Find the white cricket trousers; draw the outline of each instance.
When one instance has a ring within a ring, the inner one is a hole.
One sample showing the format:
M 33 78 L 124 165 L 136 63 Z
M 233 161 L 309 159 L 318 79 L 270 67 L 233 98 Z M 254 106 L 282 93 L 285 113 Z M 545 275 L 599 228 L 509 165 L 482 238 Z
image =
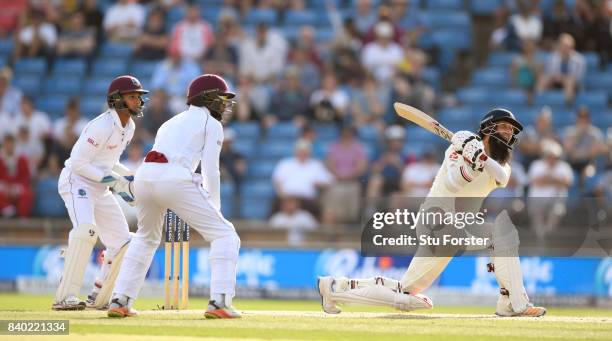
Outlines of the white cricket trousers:
M 130 239 L 129 226 L 116 198 L 113 193 L 109 191 L 107 187 L 82 178 L 65 167 L 59 176 L 58 187 L 59 193 L 63 200 L 67 209 L 72 224 L 73 230 L 82 224 L 90 224 L 95 225 L 97 234 L 107 250 L 108 257 L 114 257 L 119 251 Z M 90 257 L 90 255 L 83 255 L 83 257 Z
M 213 206 L 210 196 L 206 190 L 192 182 L 184 180 L 169 181 L 150 181 L 138 180 L 138 175 L 133 185 L 137 201 L 138 229 L 132 239 L 124 258 L 114 291 L 114 295 L 124 295 L 132 299 L 137 298 L 145 279 L 146 274 L 151 264 L 153 256 L 161 241 L 165 212 L 170 209 L 186 222 L 206 240 L 211 242 L 209 258 L 211 269 L 211 281 L 210 288 L 211 294 L 223 294 L 233 297 L 235 293 L 236 269 L 240 240 L 235 231 L 233 224 L 224 218 L 219 210 Z

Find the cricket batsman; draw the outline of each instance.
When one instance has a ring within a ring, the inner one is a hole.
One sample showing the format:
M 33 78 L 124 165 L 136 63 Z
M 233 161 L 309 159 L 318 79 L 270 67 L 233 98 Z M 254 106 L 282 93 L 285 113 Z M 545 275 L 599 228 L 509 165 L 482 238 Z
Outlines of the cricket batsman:
M 450 199 L 470 197 L 477 198 L 479 207 L 484 199 L 496 188 L 506 186 L 509 180 L 511 169 L 509 164 L 512 150 L 517 142 L 517 135 L 524 129 L 510 111 L 498 108 L 490 111 L 481 120 L 478 132 L 460 131 L 454 134 L 450 145 L 445 152 L 445 158 L 435 178 L 426 200 L 421 207 L 426 209 L 442 207 L 446 210 L 454 210 L 454 207 L 446 206 Z M 389 306 L 406 311 L 433 307 L 432 299 L 420 293 L 430 286 L 453 258 L 449 256 L 435 256 L 427 253 L 427 247 L 420 246 L 401 281 L 382 277 L 363 279 L 334 278 L 327 276 L 318 278 L 318 287 L 322 302 L 322 308 L 327 313 L 334 314 L 341 313 L 336 303 L 352 303 Z M 530 302 L 523 284 L 522 273 L 518 256 L 518 233 L 506 213 L 497 216 L 495 222 L 484 226 L 485 233 L 490 236 L 493 262 L 491 267 L 494 271 L 500 290 L 496 311 L 498 316 L 543 316 L 546 312 L 545 308 L 533 306 Z M 422 225 L 417 227 L 417 232 L 425 230 Z
M 135 124 L 132 117 L 141 117 L 145 101 L 140 97 L 148 92 L 135 77 L 124 75 L 114 79 L 109 86 L 107 94 L 107 102 L 109 109 L 88 123 L 75 144 L 59 178 L 58 187 L 59 193 L 65 203 L 72 224 L 65 256 L 64 270 L 52 306 L 52 310 L 83 310 L 88 306 L 102 308 L 108 304 L 120 262 L 131 238 L 128 225 L 116 198 L 109 189 L 118 194 L 128 203 L 134 204 L 132 185 L 133 177 L 130 170 L 119 162 L 119 158 L 132 138 L 135 130 Z M 85 271 L 90 260 L 92 251 L 99 236 L 106 248 L 105 257 L 101 270 L 100 281 L 89 298 L 87 304 L 78 298 Z
M 165 212 L 169 209 L 174 212 L 211 243 L 209 257 L 211 269 L 210 298 L 205 318 L 237 318 L 242 315 L 232 306 L 232 299 L 235 293 L 236 271 L 240 241 L 232 223 L 225 219 L 220 210 L 220 181 L 219 158 L 224 136 L 222 122 L 224 115 L 231 113 L 235 93 L 229 92 L 226 82 L 218 75 L 204 73 L 190 82 L 187 94 L 188 109 L 167 120 L 158 130 L 153 147 L 135 174 L 134 188 L 137 199 L 138 230 L 133 237 L 120 270 L 108 313 L 108 317 L 125 317 L 137 314 L 132 306 L 140 291 L 154 254 L 160 243 Z M 201 162 L 202 174 L 194 173 Z

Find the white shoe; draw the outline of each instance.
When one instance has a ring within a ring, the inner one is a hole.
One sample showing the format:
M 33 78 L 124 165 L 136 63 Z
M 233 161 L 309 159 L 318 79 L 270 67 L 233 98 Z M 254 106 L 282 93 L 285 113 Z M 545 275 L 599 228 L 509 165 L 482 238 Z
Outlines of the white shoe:
M 538 317 L 542 316 L 546 314 L 546 309 L 543 307 L 539 307 L 535 306 L 531 303 L 528 303 L 526 308 L 521 312 L 515 312 L 512 308 L 509 297 L 503 294 L 499 296 L 497 304 L 496 315 L 502 317 Z
M 77 297 L 73 295 L 69 295 L 63 301 L 53 303 L 52 310 L 59 311 L 63 311 L 84 310 L 86 307 L 86 302 L 82 301 Z
M 321 297 L 321 302 L 322 308 L 325 313 L 332 314 L 337 314 L 341 312 L 341 308 L 338 308 L 335 301 L 331 300 L 330 296 L 333 291 L 334 282 L 335 282 L 334 278 L 329 276 L 325 276 L 317 278 L 317 288 L 319 293 Z

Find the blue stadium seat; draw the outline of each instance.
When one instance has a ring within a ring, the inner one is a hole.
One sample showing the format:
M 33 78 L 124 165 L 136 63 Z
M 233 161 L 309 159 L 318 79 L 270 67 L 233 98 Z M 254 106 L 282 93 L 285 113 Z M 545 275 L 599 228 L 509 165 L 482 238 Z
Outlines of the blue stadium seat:
M 268 198 L 255 197 L 251 196 L 245 196 L 241 197 L 240 206 L 240 214 L 241 218 L 246 219 L 259 220 L 263 220 L 267 218 L 270 212 L 272 205 L 272 199 Z
M 277 20 L 277 15 L 276 11 L 269 9 L 253 9 L 247 13 L 245 20 L 244 20 L 246 25 L 251 25 L 251 26 L 259 24 L 264 23 L 271 26 L 275 24 Z
M 221 7 L 210 6 L 208 5 L 204 5 L 203 7 L 202 5 L 200 12 L 203 19 L 212 25 L 217 25 L 218 21 L 219 15 L 221 12 Z
M 410 124 L 406 126 L 406 136 L 405 140 L 407 144 L 410 141 L 429 141 L 433 140 L 432 135 L 433 137 L 432 133 L 414 124 L 410 123 Z
M 8 63 L 8 57 L 7 57 L 0 55 L 0 68 L 1 68 L 5 67 Z
M 247 196 L 269 198 L 275 197 L 275 189 L 271 181 L 272 180 L 257 180 L 255 181 L 248 181 L 243 183 L 240 190 L 240 195 L 244 197 Z
M 358 128 L 358 136 L 361 141 L 377 143 L 378 142 L 380 138 L 379 133 L 375 126 L 371 125 L 364 125 Z
M 253 160 L 248 164 L 247 171 L 247 177 L 250 179 L 259 179 L 257 180 L 266 179 L 271 179 L 274 170 L 278 162 L 274 161 L 262 160 Z
M 272 144 L 265 144 L 263 143 L 259 145 L 259 149 L 255 152 L 258 157 L 270 159 L 279 159 L 284 157 L 288 157 L 292 155 L 293 149 L 294 147 L 292 143 Z
M 92 75 L 97 77 L 101 76 L 110 77 L 116 77 L 127 73 L 127 61 L 120 59 L 97 59 L 94 64 Z
M 235 123 L 230 126 L 235 132 L 238 140 L 246 139 L 253 140 L 259 138 L 260 134 L 260 127 L 257 123 L 253 122 L 245 122 L 241 123 Z
M 9 38 L 4 39 L 0 39 L 0 55 L 5 55 L 7 56 L 11 54 L 13 50 L 14 44 L 14 43 L 13 39 L 9 36 Z
M 318 44 L 320 44 L 332 41 L 335 35 L 335 32 L 330 28 L 321 27 L 323 28 L 318 28 L 315 33 L 315 39 Z
M 438 118 L 439 122 L 445 126 L 450 129 L 449 126 L 453 126 L 462 125 L 464 130 L 468 127 L 474 126 L 481 118 L 484 114 L 485 110 L 475 107 L 467 106 L 462 107 L 447 108 L 442 110 L 438 113 Z
M 488 60 L 488 65 L 494 67 L 492 66 L 499 67 L 508 67 L 511 65 L 512 61 L 517 55 L 516 53 L 508 52 L 493 52 L 489 55 Z
M 318 20 L 316 14 L 309 10 L 304 10 L 298 11 L 290 10 L 285 13 L 284 21 L 285 25 L 293 25 L 297 26 L 308 25 L 316 25 Z
M 152 76 L 156 67 L 159 63 L 159 61 L 138 60 L 134 60 L 130 69 L 130 72 L 142 82 L 145 82 L 141 79 L 150 79 Z
M 489 87 L 508 87 L 510 82 L 509 72 L 508 68 L 499 68 L 488 68 L 477 70 L 472 76 L 472 80 L 471 84 L 474 86 Z
M 15 73 L 20 74 L 36 74 L 41 75 L 46 73 L 47 64 L 44 58 L 24 58 L 16 61 L 15 66 Z
M 245 159 L 249 159 L 253 156 L 256 145 L 255 141 L 246 139 L 242 139 L 238 138 L 238 139 L 232 142 L 232 148 L 238 153 L 242 155 Z
M 280 122 L 273 125 L 267 130 L 266 134 L 268 138 L 291 139 L 295 139 L 299 136 L 300 130 L 297 126 L 289 122 Z
M 470 11 L 474 14 L 480 15 L 484 15 L 488 16 L 491 15 L 498 9 L 502 6 L 502 0 L 469 0 L 469 7 Z
M 425 26 L 433 29 L 450 28 L 463 29 L 467 30 L 471 28 L 471 19 L 468 14 L 462 11 L 421 11 L 421 18 Z
M 128 59 L 131 57 L 133 50 L 132 45 L 123 43 L 105 42 L 100 49 L 100 58 L 107 59 L 109 58 L 114 59 Z
M 593 124 L 603 130 L 604 134 L 608 128 L 612 127 L 612 110 L 601 110 L 599 109 L 591 113 L 591 119 Z
M 423 70 L 422 77 L 423 79 L 432 85 L 437 89 L 440 90 L 441 86 L 441 74 L 440 69 L 434 66 L 428 66 Z
M 587 74 L 584 80 L 585 86 L 588 89 L 597 89 L 608 90 L 609 93 L 612 94 L 612 71 L 604 73 L 600 72 L 587 73 Z
M 97 77 L 89 78 L 85 79 L 83 83 L 82 92 L 87 95 L 106 95 L 108 88 L 110 83 L 114 77 L 110 77 Z
M 107 109 L 106 100 L 106 96 L 88 96 L 80 99 L 80 109 L 82 116 L 89 119 L 93 118 L 97 116 Z
M 538 106 L 542 106 L 546 105 L 551 106 L 563 106 L 565 103 L 565 98 L 563 92 L 559 90 L 552 90 L 536 94 L 534 104 Z
M 84 76 L 87 70 L 87 65 L 85 60 L 79 59 L 59 59 L 54 62 L 53 67 L 52 74 L 54 75 L 61 76 L 80 77 Z
M 587 65 L 587 69 L 589 69 L 593 70 L 598 68 L 600 60 L 599 59 L 599 55 L 595 52 L 583 52 L 583 55 L 585 59 L 585 61 Z
M 79 93 L 82 86 L 82 80 L 79 76 L 73 77 L 69 73 L 65 76 L 55 75 L 56 76 L 51 76 L 45 79 L 43 87 L 43 92 L 46 94 L 67 95 L 65 96 L 76 95 Z
M 34 211 L 36 216 L 43 217 L 64 217 L 68 215 L 63 201 L 59 195 L 57 190 L 58 182 L 57 178 L 43 178 L 38 181 L 35 186 L 35 196 Z
M 69 96 L 53 95 L 46 95 L 36 99 L 36 108 L 49 114 L 53 118 L 57 118 L 62 116 L 66 107 L 67 101 L 68 103 Z
M 608 95 L 605 91 L 601 90 L 590 90 L 592 91 L 581 92 L 576 96 L 576 100 L 575 102 L 577 106 L 583 105 L 587 106 L 592 109 L 597 108 L 606 108 L 608 101 Z
M 459 30 L 455 28 L 449 28 L 447 29 L 439 29 L 435 30 L 431 33 L 431 37 L 433 44 L 441 49 L 447 49 L 465 51 L 470 50 L 472 42 L 471 35 L 471 29 L 463 29 Z
M 227 219 L 233 219 L 235 216 L 235 207 L 233 198 L 231 197 L 223 196 L 222 194 L 221 199 L 221 212 L 224 218 Z
M 460 102 L 464 104 L 472 105 L 485 104 L 490 100 L 490 92 L 488 89 L 480 87 L 465 87 L 457 91 L 457 96 Z
M 495 106 L 504 106 L 523 105 L 527 104 L 527 94 L 523 90 L 513 89 L 506 89 L 498 91 L 489 92 L 489 99 L 488 104 Z
M 427 8 L 432 9 L 440 10 L 441 9 L 450 9 L 459 10 L 463 8 L 463 0 L 425 0 L 426 6 Z
M 339 135 L 339 132 L 337 127 L 333 124 L 316 124 L 312 126 L 315 131 L 318 140 L 328 141 L 337 139 Z
M 39 94 L 41 86 L 41 77 L 37 75 L 33 74 L 27 74 L 25 75 L 16 75 L 13 79 L 13 85 L 20 89 L 24 92 L 29 95 L 35 95 Z

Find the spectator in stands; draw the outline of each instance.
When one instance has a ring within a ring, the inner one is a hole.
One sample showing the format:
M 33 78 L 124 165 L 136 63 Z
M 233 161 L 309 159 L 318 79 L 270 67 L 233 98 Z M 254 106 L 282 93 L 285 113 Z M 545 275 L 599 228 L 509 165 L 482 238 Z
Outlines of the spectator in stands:
M 57 47 L 57 54 L 59 57 L 70 58 L 88 58 L 94 50 L 96 42 L 95 32 L 93 28 L 85 26 L 85 18 L 83 13 L 77 11 L 72 14 L 70 18 L 68 27 L 62 31 L 59 37 Z
M 373 27 L 377 20 L 378 19 L 376 11 L 372 7 L 371 0 L 357 0 L 355 6 L 355 10 L 354 21 L 356 30 L 362 35 L 365 35 L 371 27 Z
M 293 197 L 284 197 L 280 199 L 280 210 L 272 215 L 269 220 L 269 225 L 274 228 L 283 228 L 288 230 L 288 244 L 291 246 L 301 246 L 304 242 L 304 232 L 314 230 L 318 227 L 318 221 L 311 213 L 301 208 L 300 200 Z
M 436 161 L 436 153 L 434 149 L 430 148 L 424 152 L 421 160 L 413 162 L 406 166 L 402 172 L 401 181 L 401 194 L 410 197 L 419 197 L 423 198 L 427 196 L 432 185 L 435 177 L 441 165 Z
M 141 141 L 137 140 L 131 142 L 127 147 L 127 159 L 121 162 L 122 164 L 135 173 L 142 163 L 145 155 L 143 145 Z
M 5 115 L 12 118 L 18 114 L 22 96 L 22 92 L 17 88 L 11 85 L 12 73 L 9 67 L 4 68 L 0 69 L 0 116 Z M 0 131 L 1 130 L 7 127 L 0 127 Z
M 607 166 L 605 170 L 602 171 L 598 177 L 597 183 L 593 189 L 593 193 L 595 197 L 602 198 L 603 203 L 609 208 L 609 203 L 612 199 L 612 127 L 609 127 L 607 131 Z
M 229 45 L 235 47 L 233 48 L 239 49 L 240 45 L 244 38 L 244 33 L 241 26 L 238 23 L 238 15 L 234 11 L 222 10 L 219 15 L 218 22 L 219 31 L 224 34 Z
M 292 51 L 292 57 L 285 69 L 285 75 L 290 69 L 294 69 L 298 72 L 300 81 L 300 86 L 305 92 L 307 96 L 310 96 L 315 89 L 320 86 L 320 71 L 315 63 L 312 62 L 308 57 L 308 52 L 297 45 Z
M 401 47 L 392 40 L 393 34 L 393 28 L 391 24 L 386 22 L 380 22 L 375 26 L 376 40 L 365 45 L 361 57 L 362 66 L 375 77 L 382 85 L 389 84 L 392 80 L 395 74 L 396 67 L 401 61 L 403 57 L 403 51 Z
M 157 131 L 162 124 L 173 116 L 175 113 L 171 112 L 168 106 L 168 98 L 166 92 L 162 89 L 155 89 L 152 93 L 144 110 L 144 116 L 146 119 L 140 121 L 138 127 L 142 129 L 140 137 L 145 140 L 153 140 Z
M 336 77 L 333 74 L 329 73 L 323 76 L 321 88 L 313 92 L 310 98 L 310 104 L 314 120 L 321 122 L 340 122 L 345 119 L 349 108 L 350 100 L 349 96 L 342 89 L 338 88 Z
M 161 9 L 157 8 L 150 11 L 144 31 L 137 39 L 134 46 L 135 55 L 137 58 L 149 60 L 160 60 L 165 58 L 169 39 L 166 30 L 166 23 L 165 14 Z
M 392 93 L 393 101 L 398 101 L 420 108 L 426 112 L 433 113 L 436 102 L 436 96 L 434 88 L 423 78 L 423 72 L 427 63 L 427 56 L 422 50 L 406 47 L 403 58 L 397 67 L 396 75 L 394 78 Z M 385 108 L 390 104 L 389 101 L 385 101 Z
M 306 116 L 308 112 L 308 92 L 300 85 L 301 75 L 297 68 L 287 68 L 284 79 L 278 82 L 273 93 L 271 107 L 274 108 L 274 115 L 278 120 L 283 121 L 303 120 Z
M 563 145 L 567 155 L 567 160 L 571 166 L 580 176 L 580 185 L 585 175 L 586 168 L 594 163 L 596 157 L 607 151 L 602 131 L 598 128 L 591 124 L 589 108 L 583 106 L 578 109 L 576 121 L 575 125 L 567 128 L 564 133 Z
M 385 150 L 382 153 L 370 167 L 370 175 L 367 190 L 367 198 L 379 198 L 390 194 L 399 190 L 400 188 L 401 175 L 404 168 L 405 158 L 402 153 L 405 137 L 405 131 L 402 126 L 394 125 L 387 128 L 385 132 L 386 144 Z
M 183 58 L 194 60 L 199 60 L 205 55 L 208 48 L 213 44 L 214 40 L 213 31 L 209 23 L 203 20 L 200 15 L 200 8 L 198 4 L 192 4 L 187 7 L 186 15 L 184 19 L 175 24 L 171 39 L 171 49 L 172 53 L 176 53 Z
M 222 74 L 224 79 L 236 80 L 238 63 L 238 49 L 228 41 L 227 31 L 220 30 L 218 33 L 212 46 L 206 52 L 204 59 L 203 69 L 205 69 L 207 73 L 218 74 Z
M 531 103 L 533 93 L 542 73 L 543 65 L 536 59 L 537 46 L 534 40 L 527 39 L 522 41 L 521 45 L 522 47 L 522 53 L 513 58 L 510 69 L 511 78 L 515 86 L 516 86 L 527 91 L 529 95 L 529 100 Z
M 569 188 L 573 181 L 573 173 L 570 166 L 564 161 L 560 159 L 562 153 L 562 149 L 560 145 L 554 141 L 550 140 L 544 140 L 542 148 L 543 152 L 543 158 L 533 162 L 529 169 L 528 176 L 530 183 L 528 205 L 532 229 L 535 231 L 539 238 L 542 238 L 554 230 L 565 213 L 565 206 Z
M 542 21 L 537 6 L 532 1 L 522 0 L 517 1 L 518 12 L 510 17 L 509 23 L 511 32 L 515 34 L 520 42 L 526 39 L 533 40 L 537 42 L 541 40 L 543 28 Z
M 576 2 L 576 11 L 578 15 L 578 19 L 581 23 L 581 27 L 577 35 L 578 49 L 582 51 L 588 50 L 595 51 L 599 54 L 600 60 L 600 66 L 605 66 L 612 58 L 612 6 L 609 1 L 592 1 L 580 0 Z
M 57 155 L 59 161 L 61 165 L 70 155 L 71 150 L 87 123 L 87 120 L 83 119 L 81 116 L 79 105 L 79 99 L 76 97 L 72 97 L 68 102 L 65 111 L 65 116 L 56 120 L 53 125 L 52 134 L 53 140 L 54 140 L 53 153 Z
M 240 189 L 244 177 L 247 169 L 247 164 L 243 155 L 233 149 L 233 143 L 236 138 L 236 134 L 234 130 L 230 128 L 224 128 L 224 135 L 223 144 L 220 156 L 220 164 L 222 181 L 229 181 L 235 185 L 236 189 Z
M 263 23 L 258 23 L 256 30 L 255 38 L 248 38 L 240 45 L 239 58 L 239 73 L 243 76 L 248 76 L 252 78 L 256 84 L 269 82 L 281 74 L 285 66 L 288 49 L 288 44 L 284 37 L 278 33 L 268 28 L 267 24 Z
M 271 88 L 263 84 L 258 84 L 249 76 L 243 76 L 239 78 L 238 91 L 239 95 L 237 99 L 236 119 L 242 121 L 255 120 L 261 123 L 266 127 L 273 123 L 274 118 L 273 115 L 268 115 L 268 111 L 272 99 L 271 96 L 272 93 Z
M 300 122 L 296 125 L 303 127 L 302 128 L 299 138 L 303 140 L 308 141 L 311 145 L 311 153 L 312 157 L 320 160 L 324 160 L 326 156 L 326 150 L 325 150 L 321 139 L 318 138 L 317 132 L 312 126 L 305 123 L 305 122 Z
M 154 89 L 163 89 L 169 97 L 169 108 L 174 113 L 178 113 L 182 111 L 186 108 L 185 99 L 185 90 L 193 79 L 201 73 L 200 67 L 193 60 L 181 58 L 177 51 L 170 50 L 167 58 L 157 64 L 153 73 L 150 86 Z
M 142 33 L 146 17 L 146 11 L 144 7 L 135 0 L 119 0 L 107 10 L 104 16 L 103 26 L 108 40 L 116 42 L 122 42 L 133 43 Z
M 85 26 L 94 30 L 97 42 L 101 40 L 102 32 L 102 25 L 104 18 L 103 14 L 98 7 L 97 0 L 83 0 L 78 10 L 79 12 L 83 13 L 85 20 Z
M 534 160 L 541 158 L 542 154 L 542 141 L 545 140 L 559 141 L 559 138 L 555 130 L 552 125 L 552 112 L 550 107 L 546 106 L 541 109 L 535 120 L 534 125 L 527 126 L 524 132 L 519 145 L 520 151 L 523 158 L 523 165 L 528 169 L 530 165 Z
M 348 17 L 344 18 L 333 3 L 333 1 L 328 1 L 326 4 L 327 13 L 334 32 L 334 36 L 332 44 L 333 49 L 340 48 L 347 48 L 355 51 L 359 51 L 363 45 L 362 36 L 363 35 L 356 26 L 354 17 Z
M 30 58 L 37 57 L 47 57 L 49 58 L 53 56 L 57 42 L 57 31 L 54 25 L 46 20 L 44 12 L 37 9 L 32 9 L 29 13 L 31 24 L 21 29 L 17 35 L 16 44 L 14 54 L 15 59 L 26 57 Z
M 279 161 L 273 172 L 272 178 L 276 191 L 277 198 L 282 198 L 288 196 L 294 197 L 300 200 L 302 207 L 310 212 L 315 216 L 319 216 L 319 206 L 318 202 L 319 190 L 323 189 L 332 184 L 334 180 L 333 176 L 325 167 L 321 161 L 311 158 L 311 143 L 305 140 L 301 139 L 295 143 L 295 153 L 293 157 L 285 158 Z
M 4 218 L 9 218 L 17 215 L 20 217 L 29 217 L 32 209 L 34 196 L 31 187 L 31 179 L 27 157 L 24 155 L 17 155 L 15 152 L 16 144 L 15 137 L 7 134 L 4 138 L 0 155 L 0 212 Z
M 323 65 L 315 38 L 316 33 L 314 27 L 306 25 L 301 27 L 300 28 L 297 39 L 295 45 L 291 50 L 289 54 L 289 61 L 293 61 L 295 51 L 299 51 L 305 55 L 307 60 L 314 64 L 320 69 Z
M 45 141 L 47 141 L 51 133 L 51 122 L 47 114 L 41 111 L 36 110 L 33 100 L 27 96 L 23 96 L 21 103 L 21 109 L 14 122 L 14 127 L 18 128 L 23 126 L 27 127 L 30 134 L 30 139 L 35 143 L 44 146 Z
M 538 91 L 545 91 L 555 86 L 559 86 L 563 89 L 567 103 L 572 103 L 576 92 L 582 82 L 586 67 L 586 63 L 584 57 L 574 49 L 575 43 L 574 38 L 570 35 L 565 33 L 559 36 L 556 52 L 552 53 L 549 60 L 546 64 L 546 69 L 537 86 Z
M 336 179 L 336 183 L 326 191 L 323 201 L 323 207 L 332 209 L 324 210 L 323 215 L 323 221 L 328 224 L 339 222 L 349 223 L 358 221 L 361 205 L 361 194 L 362 190 L 361 181 L 367 169 L 367 158 L 363 144 L 356 139 L 356 129 L 352 126 L 345 126 L 342 130 L 339 140 L 332 144 L 327 155 L 326 162 L 327 167 Z
M 364 43 L 367 44 L 372 42 L 378 39 L 378 35 L 377 30 L 380 23 L 386 23 L 390 28 L 391 33 L 389 34 L 391 40 L 398 44 L 402 42 L 403 35 L 403 31 L 401 27 L 397 23 L 393 21 L 393 17 L 391 11 L 391 7 L 387 4 L 381 4 L 378 8 L 378 16 L 377 20 L 368 30 L 364 37 Z
M 15 153 L 17 155 L 23 155 L 27 157 L 29 168 L 31 178 L 32 177 L 36 177 L 38 171 L 44 160 L 45 152 L 43 145 L 31 139 L 29 130 L 27 126 L 21 126 L 17 128 Z
M 556 41 L 562 33 L 568 33 L 575 37 L 576 37 L 578 26 L 579 25 L 575 17 L 568 8 L 565 0 L 555 0 L 550 14 L 544 17 L 543 30 L 543 37 L 542 46 L 546 49 L 553 49 Z
M 362 83 L 360 88 L 356 88 L 353 92 L 351 104 L 351 114 L 354 124 L 358 127 L 366 125 L 372 125 L 381 131 L 384 127 L 384 122 L 383 120 L 386 109 L 389 102 L 389 94 L 385 89 L 379 86 L 375 78 L 368 74 Z
M 18 26 L 19 18 L 20 14 L 26 11 L 28 4 L 28 0 L 6 0 L 4 1 L 0 1 L 0 39 L 6 38 L 16 30 Z

